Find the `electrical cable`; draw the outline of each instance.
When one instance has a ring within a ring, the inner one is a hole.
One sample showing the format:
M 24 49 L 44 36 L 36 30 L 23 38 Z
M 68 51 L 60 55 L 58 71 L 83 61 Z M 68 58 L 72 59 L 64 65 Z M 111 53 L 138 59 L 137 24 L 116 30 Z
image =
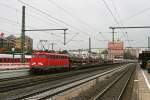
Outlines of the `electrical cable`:
M 67 14 L 75 19 L 79 22 L 87 26 L 93 30 L 95 31 L 96 29 L 82 20 L 78 17 L 74 15 L 67 10 L 56 3 L 52 0 L 48 0 L 50 3 L 54 5 L 58 8 L 63 11 Z
M 67 23 L 62 20 L 58 19 L 59 18 L 54 17 L 48 13 L 43 11 L 44 10 L 41 10 L 37 8 L 26 3 L 20 0 L 18 0 L 19 2 L 37 11 L 45 15 L 46 15 L 51 18 L 59 22 L 64 24 L 65 25 L 72 27 L 72 28 L 81 32 L 88 35 L 89 36 L 91 34 L 84 32 L 76 27 L 73 26 Z

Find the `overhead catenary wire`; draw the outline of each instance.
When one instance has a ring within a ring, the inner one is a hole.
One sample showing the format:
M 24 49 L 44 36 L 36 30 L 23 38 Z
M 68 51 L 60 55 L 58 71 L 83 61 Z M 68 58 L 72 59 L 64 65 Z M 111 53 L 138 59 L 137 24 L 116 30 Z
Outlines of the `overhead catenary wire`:
M 71 37 L 70 40 L 68 40 L 66 44 L 67 44 L 73 40 L 78 34 L 79 36 L 79 33 L 77 33 Z
M 10 22 L 18 25 L 20 25 L 22 24 L 16 21 L 11 20 L 7 18 L 0 17 L 0 19 L 8 21 L 10 24 Z M 16 11 L 21 12 L 19 9 L 15 8 L 3 3 L 1 3 L 3 7 L 4 6 Z M 36 17 L 32 15 L 28 13 L 26 14 L 35 18 Z M 57 37 L 61 37 L 59 36 L 55 34 Z M 31 27 L 35 29 L 37 28 Z M 59 26 L 61 25 L 59 24 L 58 24 Z M 69 31 L 71 32 L 70 29 Z M 44 32 L 47 33 L 49 32 Z M 46 20 L 45 22 L 47 22 Z M 30 27 L 29 25 L 28 27 Z M 13 35 L 15 35 L 14 33 Z M 19 35 L 18 33 L 17 35 Z M 37 14 L 36 13 L 36 15 L 37 15 Z M 57 23 L 56 22 L 56 24 L 57 24 Z M 5 30 L 5 32 L 6 32 L 6 31 Z M 13 33 L 13 32 L 12 31 L 12 33 Z
M 42 10 L 28 4 L 20 0 L 18 0 L 19 2 L 37 11 L 45 15 L 46 15 L 51 18 L 65 25 L 70 26 L 70 27 L 83 33 L 84 34 L 88 35 L 89 37 L 90 34 L 81 30 L 76 27 L 69 24 L 60 19 L 57 18 Z
M 109 6 L 105 0 L 102 0 L 105 6 L 109 12 L 116 23 L 120 26 L 120 24 L 116 17 L 116 15 L 115 17 L 112 11 Z M 99 0 L 97 1 L 101 2 Z
M 30 16 L 41 20 L 45 22 L 46 23 L 53 24 L 49 22 L 52 21 L 50 22 L 52 22 L 57 25 L 61 27 L 65 27 L 64 26 L 50 19 L 46 19 L 49 20 L 51 20 L 49 21 L 47 21 L 39 17 L 36 17 L 40 15 L 36 14 L 36 12 L 32 12 L 32 14 L 31 14 L 27 12 L 26 11 L 26 16 L 27 14 L 29 18 Z M 0 2 L 1 5 L 0 6 L 3 6 L 11 9 L 17 11 L 21 13 L 22 11 L 19 9 L 13 7 L 4 3 L 2 3 Z M 31 15 L 34 13 L 35 13 L 35 15 Z M 6 19 L 6 20 L 8 19 L 4 18 L 2 19 Z M 71 33 L 71 30 L 67 30 L 70 31 Z M 11 19 L 10 21 L 12 22 Z M 18 23 L 19 23 L 19 22 L 18 21 Z
M 142 11 L 137 12 L 134 14 L 128 17 L 121 20 L 122 22 L 131 20 L 132 19 L 146 12 L 150 10 L 150 7 L 146 8 L 141 10 Z
M 57 18 L 42 10 L 28 4 L 20 0 L 18 0 L 19 2 L 37 11 L 44 15 L 48 16 L 48 17 L 53 19 L 57 21 L 70 27 L 74 29 L 75 30 L 79 31 L 80 33 L 84 34 L 89 37 L 90 36 L 92 35 L 90 34 L 87 32 L 83 31 L 80 29 L 65 22 L 64 21 Z M 98 41 L 100 40 L 96 39 L 94 39 Z M 94 36 L 92 36 L 92 37 L 93 37 Z
M 107 9 L 110 13 L 116 23 L 119 25 L 119 23 L 117 19 L 114 15 L 110 8 L 109 7 L 105 0 L 102 0 Z M 99 1 L 100 0 L 98 0 L 98 1 Z
M 105 40 L 109 41 L 102 33 L 104 32 L 99 32 L 99 33 Z M 112 32 L 111 31 L 111 33 L 112 33 Z
M 4 3 L 0 3 L 2 7 L 3 6 L 6 7 L 12 10 L 19 11 L 17 12 L 22 12 L 22 11 L 16 8 L 12 7 L 11 6 Z M 0 19 L 5 20 L 6 20 L 10 23 L 11 22 L 18 25 L 20 25 L 22 24 L 16 21 L 11 20 L 7 18 L 0 17 Z M 30 15 L 32 14 L 27 13 L 28 16 L 31 17 L 29 16 L 36 18 L 37 18 L 47 23 L 49 23 L 49 21 L 44 20 L 41 18 L 36 16 L 38 15 L 37 13 L 35 17 L 35 15 Z M 53 21 L 52 22 L 54 23 L 62 27 L 63 27 L 63 26 Z M 37 29 L 35 27 L 27 26 L 27 27 Z M 50 33 L 48 32 L 43 32 L 46 33 Z M 71 32 L 70 29 L 69 31 Z M 34 11 L 34 13 L 35 13 L 35 12 Z M 51 23 L 50 22 L 50 24 L 51 24 Z M 55 35 L 56 35 L 56 34 L 55 33 Z M 57 34 L 57 36 L 58 36 L 58 35 Z M 59 35 L 59 37 L 60 37 L 60 36 Z
M 123 26 L 125 25 L 121 22 L 120 14 L 119 14 L 116 6 L 113 0 L 111 0 L 112 2 L 113 7 L 117 15 L 119 21 L 122 27 Z M 128 33 L 126 32 L 122 32 L 123 34 L 123 36 L 125 39 L 126 37 L 131 48 L 132 46 L 129 40 Z
M 79 22 L 87 26 L 92 30 L 95 31 L 96 29 L 82 20 L 78 17 L 74 15 L 67 10 L 57 4 L 51 0 L 48 0 L 49 2 L 53 4 L 61 10 L 62 10 L 67 14 L 75 19 Z M 98 41 L 99 41 L 99 39 L 95 39 Z M 71 38 L 70 40 L 72 40 Z M 74 38 L 74 37 L 73 36 L 73 38 Z
M 52 0 L 48 0 L 50 3 L 54 5 L 58 8 L 63 11 L 70 16 L 75 19 L 79 22 L 87 26 L 89 26 L 87 27 L 94 31 L 96 30 L 94 27 L 89 24 L 88 25 L 85 21 L 81 20 L 81 19 L 70 12 L 63 7 L 62 7 L 56 3 Z
M 112 11 L 109 6 L 106 2 L 105 0 L 102 0 L 104 3 L 106 7 L 112 16 L 115 22 L 120 26 L 120 23 L 121 23 L 121 25 L 123 25 L 120 21 L 120 20 L 118 21 L 115 15 L 115 17 Z M 115 10 L 119 18 L 120 19 L 120 16 L 116 8 L 115 4 L 114 4 L 113 0 L 111 0 L 112 1 L 113 7 Z M 130 41 L 128 41 L 130 46 L 132 47 Z M 123 32 L 124 37 L 126 37 L 124 32 Z M 128 36 L 127 36 L 127 39 L 129 40 L 128 38 Z M 126 35 L 127 35 L 127 34 Z
M 30 8 L 34 9 L 39 12 L 43 14 L 48 16 L 49 17 L 60 22 L 64 23 L 66 25 L 68 25 L 68 24 L 63 21 L 58 19 L 58 21 L 57 18 L 53 17 L 54 16 L 49 15 L 49 13 L 43 11 L 37 8 L 25 3 L 26 2 L 22 2 L 23 1 L 19 0 L 17 1 L 21 1 L 21 3 L 22 3 L 28 6 L 28 7 L 32 7 Z M 79 29 L 71 25 L 69 25 L 71 27 L 76 30 L 77 30 L 81 33 L 86 34 L 84 35 L 90 36 L 90 34 Z M 97 37 L 93 40 L 95 40 L 99 41 L 99 39 L 96 39 Z
M 58 21 L 59 22 L 69 26 L 76 30 L 80 31 L 79 32 L 88 36 L 90 36 L 90 34 L 79 29 L 73 26 L 68 24 L 63 21 L 52 16 L 48 13 L 39 9 L 28 4 L 20 0 L 18 0 L 18 1 L 27 6 L 45 15 L 46 15 L 51 18 Z M 98 41 L 100 40 L 97 39 L 93 39 Z
M 116 17 L 117 17 L 119 21 L 119 25 L 124 26 L 122 22 L 121 21 L 120 14 L 119 14 L 116 6 L 113 0 L 111 0 L 113 9 L 114 9 L 116 13 Z M 121 33 L 123 33 L 123 37 L 126 37 L 124 32 Z M 121 29 L 121 31 L 122 31 L 122 30 Z
M 0 19 L 5 20 L 9 23 L 13 23 L 17 25 L 21 25 L 21 23 L 19 22 L 8 19 L 9 18 L 0 17 Z M 27 26 L 27 27 L 35 29 L 38 29 L 32 26 Z M 50 33 L 48 32 L 42 32 L 45 33 Z M 56 35 L 55 33 L 54 35 Z M 57 36 L 58 36 L 58 35 L 57 34 Z M 60 37 L 60 36 L 59 35 L 59 37 Z
M 33 17 L 39 19 L 41 21 L 45 22 L 46 23 L 53 24 L 49 22 L 51 21 L 52 22 L 57 25 L 63 27 L 65 27 L 60 24 L 57 24 L 59 23 L 52 21 L 54 20 L 49 19 L 47 20 L 51 20 L 49 21 L 47 21 L 39 17 L 38 13 L 37 15 L 36 12 L 31 12 L 33 13 L 31 14 L 27 12 L 26 11 L 26 15 L 28 15 L 28 17 Z M 4 3 L 2 3 L 0 2 L 1 5 L 0 6 L 3 6 L 8 8 L 12 10 L 14 10 L 21 13 L 22 11 L 19 9 L 13 7 Z M 31 15 L 34 13 L 36 14 L 34 15 Z

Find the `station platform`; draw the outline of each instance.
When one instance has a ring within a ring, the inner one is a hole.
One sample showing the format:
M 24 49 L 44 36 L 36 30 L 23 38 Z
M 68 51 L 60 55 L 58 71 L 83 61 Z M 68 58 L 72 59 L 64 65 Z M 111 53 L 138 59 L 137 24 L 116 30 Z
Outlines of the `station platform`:
M 29 68 L 29 64 L 27 63 L 0 63 L 0 70 L 6 70 L 19 69 Z
M 134 81 L 134 87 L 132 96 L 131 100 L 150 100 L 150 73 L 148 73 L 146 69 L 141 69 L 139 65 L 137 68 L 136 79 Z

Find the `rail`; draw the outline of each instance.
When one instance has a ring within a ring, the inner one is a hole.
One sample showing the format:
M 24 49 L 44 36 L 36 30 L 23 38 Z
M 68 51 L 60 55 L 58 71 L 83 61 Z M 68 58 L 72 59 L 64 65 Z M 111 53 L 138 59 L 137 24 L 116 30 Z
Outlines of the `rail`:
M 25 98 L 26 99 L 38 99 L 39 100 L 46 99 L 59 94 L 60 93 L 62 93 L 68 90 L 76 87 L 92 80 L 97 79 L 97 78 L 108 74 L 115 71 L 122 70 L 126 68 L 125 66 L 121 66 L 121 67 L 110 70 L 100 74 L 98 74 L 94 76 L 83 79 L 69 83 L 65 84 L 63 84 L 59 86 L 54 87 L 40 92 L 39 91 L 37 95 L 37 93 L 32 96 Z M 23 98 L 18 98 L 21 99 L 25 99 Z
M 98 100 L 102 98 L 105 94 L 106 92 L 110 91 L 111 87 L 112 89 L 114 85 L 121 80 L 122 77 L 126 75 L 128 71 L 126 72 L 125 72 L 119 76 L 111 83 L 107 86 L 99 93 L 97 94 L 99 95 L 97 95 L 93 98 L 90 100 Z M 128 84 L 128 83 L 132 76 L 134 72 L 134 69 L 133 69 L 128 78 L 125 82 L 125 83 L 117 99 L 117 100 L 121 100 L 122 97 Z M 129 70 L 130 70 L 130 69 L 129 68 Z

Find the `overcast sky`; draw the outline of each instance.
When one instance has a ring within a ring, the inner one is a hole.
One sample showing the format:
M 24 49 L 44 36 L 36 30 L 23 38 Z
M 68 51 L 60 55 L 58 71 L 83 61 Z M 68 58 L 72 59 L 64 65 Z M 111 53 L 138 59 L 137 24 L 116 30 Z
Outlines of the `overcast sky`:
M 37 49 L 40 40 L 47 40 L 54 43 L 58 43 L 55 45 L 55 49 L 59 50 L 60 49 L 77 49 L 88 48 L 88 40 L 90 36 L 92 43 L 92 48 L 106 48 L 108 41 L 111 41 L 112 39 L 111 29 L 108 28 L 111 26 L 150 26 L 150 20 L 149 22 L 150 14 L 150 0 L 0 0 L 0 31 L 5 33 L 5 37 L 11 34 L 17 35 L 15 36 L 20 36 L 21 30 L 21 15 L 22 5 L 26 5 L 26 29 L 34 29 L 57 28 L 68 28 L 67 35 L 66 34 L 67 40 L 67 44 L 65 47 L 63 44 L 63 31 L 36 32 L 26 32 L 26 36 L 27 35 L 34 39 L 34 49 Z M 147 39 L 150 34 L 150 29 L 126 29 L 124 30 L 114 30 L 118 33 L 115 33 L 115 40 L 123 40 L 126 47 L 132 46 L 133 47 L 147 47 Z

